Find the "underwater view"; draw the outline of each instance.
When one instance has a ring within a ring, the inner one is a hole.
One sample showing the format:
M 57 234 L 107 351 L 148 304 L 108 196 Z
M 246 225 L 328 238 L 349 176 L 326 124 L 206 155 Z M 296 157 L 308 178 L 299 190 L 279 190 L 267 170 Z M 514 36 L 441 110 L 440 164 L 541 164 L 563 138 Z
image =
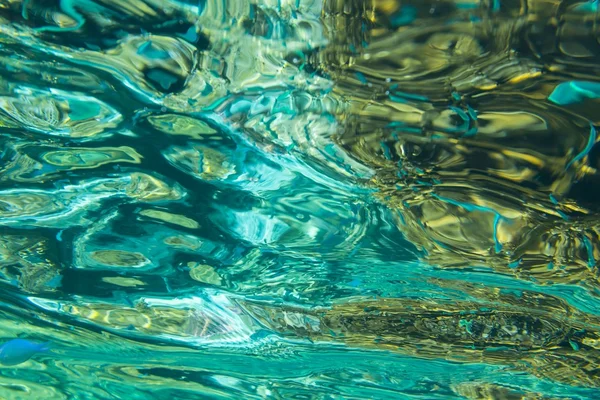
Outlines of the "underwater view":
M 600 0 L 0 0 L 0 399 L 600 399 L 600 98 Z

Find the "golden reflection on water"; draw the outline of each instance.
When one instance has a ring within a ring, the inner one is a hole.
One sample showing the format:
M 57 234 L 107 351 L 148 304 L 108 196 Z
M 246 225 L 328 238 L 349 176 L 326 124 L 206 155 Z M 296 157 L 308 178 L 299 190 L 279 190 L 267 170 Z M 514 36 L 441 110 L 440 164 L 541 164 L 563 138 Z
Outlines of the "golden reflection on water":
M 337 59 L 332 49 L 320 63 L 336 82 L 333 92 L 343 95 L 349 109 L 344 128 L 336 140 L 353 157 L 377 171 L 371 182 L 379 189 L 378 197 L 398 211 L 398 225 L 411 241 L 427 252 L 426 260 L 442 267 L 490 266 L 499 272 L 542 283 L 562 282 L 597 286 L 596 261 L 600 255 L 600 240 L 594 199 L 582 192 L 581 186 L 594 185 L 598 178 L 595 162 L 588 153 L 597 140 L 592 115 L 572 108 L 559 107 L 544 101 L 561 75 L 556 70 L 569 67 L 578 79 L 595 80 L 595 72 L 587 68 L 597 55 L 586 51 L 584 43 L 569 64 L 561 53 L 554 60 L 551 53 L 542 59 L 537 41 L 531 38 L 540 29 L 555 30 L 559 49 L 575 41 L 564 28 L 579 21 L 584 27 L 596 17 L 567 8 L 559 21 L 551 18 L 560 2 L 534 2 L 522 3 L 518 14 L 508 12 L 493 20 L 481 13 L 482 22 L 476 25 L 464 18 L 450 24 L 422 19 L 418 30 L 414 26 L 391 29 L 387 17 L 395 2 L 337 3 L 333 0 L 325 16 L 344 26 L 362 25 L 364 34 L 351 38 L 336 30 L 331 35 L 346 42 L 335 49 L 344 55 Z M 420 15 L 427 6 L 411 3 Z M 588 30 L 589 40 L 593 40 L 594 30 Z M 444 7 L 438 2 L 430 11 Z M 523 44 L 523 35 L 530 39 Z

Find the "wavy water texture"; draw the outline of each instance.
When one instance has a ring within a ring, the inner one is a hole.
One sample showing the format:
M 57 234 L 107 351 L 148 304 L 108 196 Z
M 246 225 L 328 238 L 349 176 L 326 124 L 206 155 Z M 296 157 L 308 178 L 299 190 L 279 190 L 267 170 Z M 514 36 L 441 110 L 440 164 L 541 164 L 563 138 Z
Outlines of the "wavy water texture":
M 600 385 L 600 257 L 598 115 L 600 92 L 600 13 L 597 0 L 263 0 L 0 0 L 0 337 L 12 353 L 0 370 L 0 399 L 253 399 L 406 399 L 596 399 Z

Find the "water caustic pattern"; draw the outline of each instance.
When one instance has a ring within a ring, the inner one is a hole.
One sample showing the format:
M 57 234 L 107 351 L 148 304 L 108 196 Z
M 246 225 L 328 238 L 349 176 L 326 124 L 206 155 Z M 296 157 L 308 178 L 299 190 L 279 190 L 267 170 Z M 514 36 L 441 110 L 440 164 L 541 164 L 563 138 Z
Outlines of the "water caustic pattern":
M 600 256 L 598 110 L 600 103 L 600 4 L 595 0 L 260 0 L 0 0 L 0 399 L 239 399 L 244 398 L 387 399 L 596 399 L 600 388 Z

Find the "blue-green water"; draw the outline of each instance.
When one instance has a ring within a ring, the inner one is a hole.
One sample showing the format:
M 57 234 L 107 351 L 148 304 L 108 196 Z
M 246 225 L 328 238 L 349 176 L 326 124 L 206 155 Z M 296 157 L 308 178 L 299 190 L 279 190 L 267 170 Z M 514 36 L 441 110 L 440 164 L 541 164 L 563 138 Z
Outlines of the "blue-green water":
M 519 0 L 392 1 L 278 0 L 0 0 L 0 343 L 0 399 L 451 399 L 597 399 L 600 395 L 600 297 L 597 261 L 600 257 L 598 114 L 600 91 L 600 15 L 597 1 Z

